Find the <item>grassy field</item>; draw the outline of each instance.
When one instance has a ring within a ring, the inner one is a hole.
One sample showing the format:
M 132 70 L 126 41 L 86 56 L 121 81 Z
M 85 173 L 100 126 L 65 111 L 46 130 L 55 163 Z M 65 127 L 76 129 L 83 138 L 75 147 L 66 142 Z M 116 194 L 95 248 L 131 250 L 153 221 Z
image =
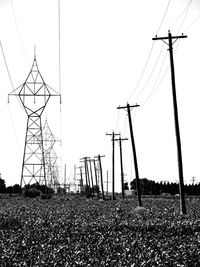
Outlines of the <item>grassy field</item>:
M 144 209 L 137 208 L 137 204 L 136 199 L 130 199 L 111 201 L 88 200 L 84 198 L 74 196 L 66 197 L 62 197 L 54 196 L 51 200 L 31 199 L 27 199 L 16 197 L 5 199 L 0 199 L 0 266 L 114 266 L 147 266 L 151 267 L 156 266 L 186 266 L 191 267 L 200 266 L 200 199 L 187 200 L 187 204 L 188 214 L 184 216 L 179 215 L 179 203 L 177 199 L 157 199 L 145 198 L 143 201 Z

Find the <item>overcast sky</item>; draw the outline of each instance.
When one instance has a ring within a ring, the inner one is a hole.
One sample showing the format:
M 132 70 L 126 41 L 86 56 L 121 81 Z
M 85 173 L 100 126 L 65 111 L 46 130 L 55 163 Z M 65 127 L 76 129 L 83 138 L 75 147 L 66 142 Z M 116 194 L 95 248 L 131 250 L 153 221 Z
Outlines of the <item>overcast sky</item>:
M 174 36 L 184 33 L 189 38 L 178 41 L 174 44 L 174 55 L 178 104 L 182 145 L 184 178 L 186 182 L 190 182 L 193 176 L 200 182 L 200 122 L 199 118 L 200 110 L 199 100 L 200 80 L 200 54 L 199 50 L 200 44 L 199 30 L 200 22 L 200 5 L 199 0 L 162 0 L 143 1 L 115 0 L 79 0 L 68 1 L 60 0 L 61 12 L 60 20 L 61 24 L 61 90 L 62 98 L 61 113 L 58 97 L 52 97 L 46 108 L 43 120 L 47 116 L 49 125 L 52 131 L 58 139 L 62 139 L 62 146 L 56 145 L 56 152 L 62 158 L 61 165 L 67 164 L 67 177 L 73 177 L 73 164 L 79 165 L 79 158 L 86 156 L 92 157 L 99 154 L 107 156 L 101 160 L 105 177 L 107 169 L 111 180 L 111 138 L 104 134 L 115 131 L 130 139 L 123 143 L 124 170 L 127 182 L 134 178 L 134 169 L 127 116 L 125 111 L 116 109 L 120 105 L 126 105 L 127 101 L 131 104 L 139 103 L 140 107 L 132 111 L 132 115 L 135 139 L 138 158 L 139 177 L 174 182 L 178 180 L 177 158 L 172 99 L 168 49 L 167 45 L 160 41 L 152 41 L 153 36 L 167 36 L 169 29 Z M 46 83 L 59 92 L 58 15 L 58 0 L 0 0 L 0 38 L 14 89 L 24 82 L 30 70 L 34 54 L 34 45 L 36 45 L 36 53 L 39 69 Z M 20 182 L 21 169 L 23 154 L 27 116 L 14 96 L 7 104 L 7 96 L 13 89 L 6 68 L 2 52 L 0 58 L 0 118 L 1 122 L 0 143 L 0 172 L 8 185 Z M 120 189 L 119 147 L 116 142 L 116 190 Z

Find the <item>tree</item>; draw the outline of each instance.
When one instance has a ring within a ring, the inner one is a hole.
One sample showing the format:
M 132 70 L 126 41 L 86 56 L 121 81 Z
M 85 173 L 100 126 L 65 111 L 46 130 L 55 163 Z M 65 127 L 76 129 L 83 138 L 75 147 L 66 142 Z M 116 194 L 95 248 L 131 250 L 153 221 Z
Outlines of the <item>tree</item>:
M 20 193 L 21 193 L 21 188 L 19 184 L 15 184 L 13 187 L 13 193 L 17 193 L 15 194 Z
M 6 184 L 4 179 L 0 178 L 0 193 L 5 193 L 6 191 Z
M 152 185 L 153 181 L 146 179 L 148 178 L 142 178 L 144 179 L 140 179 L 140 185 L 141 193 L 144 195 L 151 195 L 152 193 L 153 183 Z M 136 191 L 136 179 L 135 179 L 130 183 L 131 185 L 131 189 L 135 189 Z
M 13 186 L 8 186 L 6 189 L 6 191 L 7 193 L 12 194 L 13 192 Z
M 124 190 L 129 190 L 129 187 L 128 182 L 125 182 L 124 185 Z

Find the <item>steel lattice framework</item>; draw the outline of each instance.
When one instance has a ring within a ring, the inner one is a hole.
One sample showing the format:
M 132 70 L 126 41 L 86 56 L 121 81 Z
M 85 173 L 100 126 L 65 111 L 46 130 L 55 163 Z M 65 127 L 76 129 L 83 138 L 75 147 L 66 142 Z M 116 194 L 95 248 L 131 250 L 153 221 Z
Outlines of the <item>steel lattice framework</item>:
M 58 178 L 59 174 L 57 162 L 58 157 L 57 156 L 54 149 L 54 146 L 57 140 L 56 139 L 52 133 L 51 129 L 50 129 L 46 118 L 43 129 L 43 144 L 45 163 L 46 171 L 46 175 L 47 185 L 52 188 L 56 187 L 55 186 L 55 184 L 57 184 L 59 179 Z
M 46 84 L 38 68 L 36 57 L 34 56 L 32 67 L 24 83 L 8 95 L 14 95 L 18 96 L 28 117 L 27 122 L 24 151 L 22 167 L 21 179 L 20 186 L 36 182 L 40 184 L 47 184 L 46 177 L 46 171 L 44 149 L 44 145 L 42 129 L 42 124 L 41 117 L 44 110 L 51 96 L 59 96 L 59 94 Z

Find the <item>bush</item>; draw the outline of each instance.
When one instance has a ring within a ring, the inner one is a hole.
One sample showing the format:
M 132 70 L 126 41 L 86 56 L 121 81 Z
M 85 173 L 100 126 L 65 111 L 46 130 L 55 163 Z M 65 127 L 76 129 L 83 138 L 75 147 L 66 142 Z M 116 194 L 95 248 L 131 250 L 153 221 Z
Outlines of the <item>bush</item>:
M 52 194 L 41 194 L 41 199 L 51 199 L 52 198 Z
M 29 188 L 31 189 L 25 189 L 24 192 L 24 196 L 26 197 L 35 198 L 39 196 L 40 196 L 41 193 L 42 192 L 34 188 Z

